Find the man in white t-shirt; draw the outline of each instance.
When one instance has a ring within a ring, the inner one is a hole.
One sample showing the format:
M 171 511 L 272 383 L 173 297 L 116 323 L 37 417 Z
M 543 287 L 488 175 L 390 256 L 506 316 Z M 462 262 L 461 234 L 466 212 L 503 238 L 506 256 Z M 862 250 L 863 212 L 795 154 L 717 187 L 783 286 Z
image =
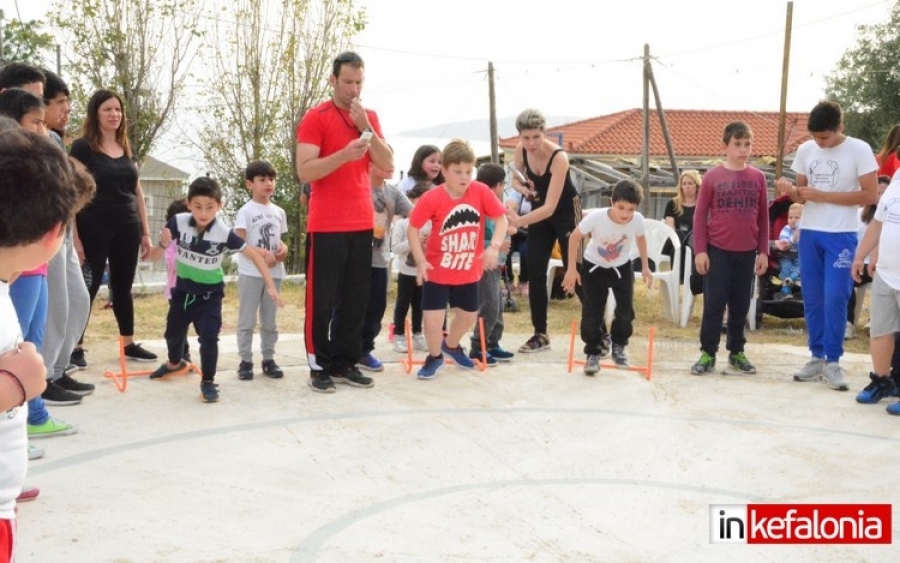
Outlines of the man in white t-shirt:
M 895 343 L 895 335 L 900 329 L 900 254 L 895 251 L 878 252 L 877 259 L 868 264 L 869 272 L 873 278 L 871 296 L 870 348 L 873 370 L 870 374 L 871 383 L 857 395 L 857 401 L 863 403 L 876 403 L 882 398 L 896 394 L 896 386 L 890 375 Z M 900 175 L 895 178 L 885 191 L 876 208 L 875 215 L 860 244 L 852 265 L 853 279 L 859 282 L 866 266 L 865 259 L 877 247 L 888 249 L 900 239 Z M 890 414 L 900 415 L 900 401 L 886 407 Z
M 867 143 L 843 134 L 841 107 L 836 102 L 822 101 L 810 111 L 807 127 L 814 139 L 800 145 L 792 166 L 797 175 L 796 185 L 783 178 L 777 180 L 776 187 L 783 193 L 789 194 L 793 201 L 805 204 L 801 227 L 804 232 L 797 247 L 801 258 L 800 272 L 803 283 L 804 313 L 808 331 L 808 343 L 812 357 L 794 376 L 795 381 L 807 382 L 824 380 L 834 390 L 848 390 L 845 373 L 839 362 L 842 355 L 847 306 L 852 290 L 850 267 L 857 245 L 857 213 L 859 205 L 874 204 L 877 198 L 876 174 L 878 167 L 871 149 Z

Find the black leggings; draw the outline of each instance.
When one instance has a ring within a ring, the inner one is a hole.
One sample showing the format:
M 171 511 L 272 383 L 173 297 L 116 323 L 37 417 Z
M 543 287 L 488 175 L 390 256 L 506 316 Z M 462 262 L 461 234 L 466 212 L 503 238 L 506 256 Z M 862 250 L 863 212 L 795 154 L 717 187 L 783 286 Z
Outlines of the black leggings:
M 407 314 L 410 308 L 412 309 L 412 316 L 411 327 L 414 334 L 422 332 L 422 286 L 418 285 L 415 276 L 411 276 L 400 273 L 397 279 L 397 295 L 395 304 L 394 319 L 394 333 L 397 337 L 405 335 L 405 323 Z
M 109 269 L 108 287 L 114 313 L 119 329 L 119 334 L 123 336 L 134 336 L 134 314 L 132 288 L 138 261 L 142 231 L 140 223 L 108 224 L 77 218 L 78 234 L 84 249 L 85 265 L 90 269 L 91 279 L 88 289 L 91 304 L 93 303 L 101 284 L 104 271 L 108 261 Z
M 547 290 L 547 268 L 555 241 L 559 242 L 564 268 L 568 267 L 568 243 L 570 234 L 576 228 L 581 216 L 580 203 L 577 199 L 570 201 L 571 212 L 560 214 L 529 226 L 527 259 L 529 274 L 529 300 L 532 324 L 536 333 L 547 334 L 547 312 L 549 297 Z M 576 286 L 576 292 L 580 299 L 581 291 L 580 286 Z M 558 205 L 565 205 L 562 201 Z

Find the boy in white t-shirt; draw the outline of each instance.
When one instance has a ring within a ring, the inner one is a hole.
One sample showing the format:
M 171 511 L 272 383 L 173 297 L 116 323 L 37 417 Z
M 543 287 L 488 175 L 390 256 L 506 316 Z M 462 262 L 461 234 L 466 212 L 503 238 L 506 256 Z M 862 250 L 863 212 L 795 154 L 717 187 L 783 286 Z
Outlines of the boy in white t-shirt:
M 568 293 L 574 292 L 576 283 L 582 285 L 582 305 L 581 334 L 587 359 L 584 368 L 585 375 L 593 375 L 600 371 L 599 360 L 610 352 L 606 339 L 611 338 L 613 359 L 617 366 L 628 367 L 628 362 L 625 350 L 633 330 L 634 309 L 633 305 L 634 275 L 630 259 L 632 244 L 636 244 L 641 260 L 643 280 L 649 288 L 652 284 L 652 274 L 649 266 L 643 216 L 636 210 L 642 199 L 641 187 L 631 180 L 621 180 L 612 188 L 611 207 L 594 211 L 582 219 L 569 238 L 567 270 L 562 285 Z M 610 288 L 616 300 L 614 316 L 608 336 L 603 318 Z M 584 251 L 583 275 L 579 275 L 577 268 L 578 256 L 582 240 L 587 234 L 591 238 Z
M 270 201 L 275 191 L 276 170 L 268 161 L 259 160 L 249 163 L 245 171 L 246 187 L 251 193 L 251 200 L 241 207 L 236 216 L 234 231 L 250 245 L 262 250 L 279 295 L 285 272 L 283 261 L 287 254 L 287 247 L 280 238 L 288 231 L 286 215 L 282 208 Z M 252 346 L 253 334 L 258 314 L 260 321 L 260 337 L 263 373 L 272 378 L 283 378 L 283 372 L 274 359 L 278 330 L 276 318 L 277 305 L 267 294 L 264 281 L 255 265 L 245 255 L 238 255 L 238 288 L 239 308 L 237 330 L 238 352 L 241 360 L 237 371 L 240 380 L 249 380 L 253 378 Z
M 824 380 L 832 389 L 844 391 L 849 388 L 839 361 L 842 356 L 847 306 L 852 290 L 850 268 L 857 245 L 857 215 L 859 206 L 876 203 L 877 199 L 876 174 L 878 167 L 870 146 L 865 142 L 843 134 L 842 111 L 836 102 L 822 101 L 810 111 L 807 127 L 813 139 L 804 143 L 798 148 L 792 168 L 797 174 L 796 185 L 783 178 L 776 180 L 776 189 L 791 196 L 793 201 L 805 204 L 801 226 L 803 232 L 798 248 L 801 257 L 800 274 L 803 285 L 804 314 L 808 332 L 808 343 L 812 358 L 793 376 L 795 381 L 811 382 Z
M 895 343 L 895 333 L 900 331 L 900 253 L 893 251 L 882 251 L 868 265 L 869 274 L 873 277 L 871 296 L 870 347 L 873 369 L 870 373 L 871 383 L 857 395 L 857 401 L 863 403 L 876 403 L 882 398 L 896 395 L 896 386 L 890 375 Z M 859 282 L 866 267 L 865 260 L 876 247 L 888 249 L 900 239 L 900 173 L 892 181 L 880 199 L 875 211 L 874 217 L 860 243 L 851 267 L 853 279 Z M 900 415 L 900 402 L 887 406 L 887 413 Z

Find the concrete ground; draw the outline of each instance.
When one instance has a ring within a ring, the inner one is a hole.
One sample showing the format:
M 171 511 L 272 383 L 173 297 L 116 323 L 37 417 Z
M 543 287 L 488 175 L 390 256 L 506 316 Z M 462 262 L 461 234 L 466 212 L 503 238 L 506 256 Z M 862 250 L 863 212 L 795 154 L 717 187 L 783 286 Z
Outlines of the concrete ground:
M 868 357 L 846 357 L 852 391 L 835 393 L 824 385 L 791 382 L 790 373 L 807 360 L 804 348 L 750 344 L 747 351 L 760 370 L 754 376 L 689 376 L 687 369 L 697 356 L 697 344 L 657 340 L 652 381 L 637 373 L 605 369 L 593 378 L 566 372 L 567 336 L 554 336 L 553 351 L 517 356 L 512 363 L 477 373 L 448 366 L 431 382 L 406 374 L 386 341 L 376 351 L 387 364 L 372 390 L 340 386 L 336 395 L 313 394 L 306 385 L 307 369 L 300 336 L 284 334 L 277 348 L 286 378 L 238 381 L 234 335 L 223 335 L 219 376 L 221 402 L 202 404 L 196 374 L 154 381 L 136 376 L 122 393 L 101 372 L 116 367 L 115 346 L 90 348 L 91 368 L 79 377 L 99 387 L 81 406 L 50 408 L 54 416 L 81 425 L 79 434 L 34 442 L 47 449 L 46 458 L 31 463 L 28 483 L 42 488 L 39 500 L 19 507 L 19 562 L 256 561 L 260 562 L 439 561 L 896 561 L 896 546 L 794 546 L 710 545 L 708 505 L 752 503 L 897 503 L 900 491 L 892 480 L 900 451 L 900 418 L 886 415 L 884 405 L 859 405 L 853 397 L 867 383 Z M 628 350 L 633 364 L 643 364 L 647 342 L 634 341 Z M 525 341 L 524 335 L 507 335 L 510 349 Z M 894 515 L 893 541 L 900 541 L 900 519 Z M 144 343 L 162 354 L 162 341 Z

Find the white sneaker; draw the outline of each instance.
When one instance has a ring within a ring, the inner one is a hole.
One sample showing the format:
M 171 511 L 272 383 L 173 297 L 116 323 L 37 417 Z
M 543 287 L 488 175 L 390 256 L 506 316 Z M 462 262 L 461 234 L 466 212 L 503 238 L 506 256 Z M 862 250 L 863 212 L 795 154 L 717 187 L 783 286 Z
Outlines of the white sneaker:
M 849 321 L 846 323 L 844 335 L 844 340 L 852 339 L 856 337 L 856 331 L 855 326 Z
M 825 365 L 824 359 L 814 357 L 809 361 L 799 370 L 793 374 L 794 381 L 805 382 L 820 381 L 822 378 Z
M 404 335 L 395 335 L 393 345 L 396 352 L 405 354 L 408 353 L 408 350 L 405 333 Z
M 420 351 L 427 351 L 428 347 L 424 335 L 421 333 L 415 333 L 412 338 L 413 342 L 414 349 Z
M 845 378 L 845 371 L 839 363 L 835 362 L 828 362 L 825 366 L 822 374 L 824 379 L 828 386 L 835 390 L 844 391 L 848 390 L 849 388 Z

